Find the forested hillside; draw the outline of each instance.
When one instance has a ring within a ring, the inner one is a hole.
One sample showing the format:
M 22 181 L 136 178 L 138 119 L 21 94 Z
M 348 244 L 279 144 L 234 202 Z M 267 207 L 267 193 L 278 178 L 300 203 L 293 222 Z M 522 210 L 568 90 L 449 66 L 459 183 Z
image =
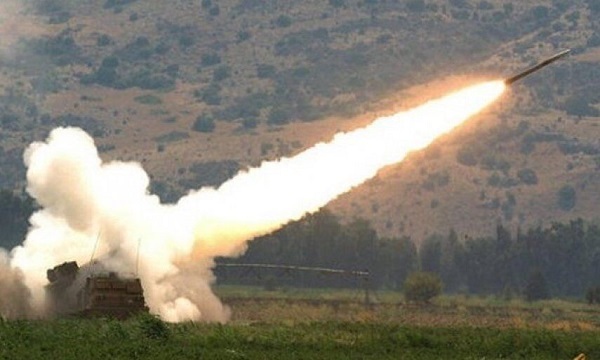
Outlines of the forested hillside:
M 379 116 L 404 109 L 478 79 L 504 77 L 562 49 L 573 48 L 573 56 L 520 83 L 489 111 L 422 152 L 413 154 L 405 163 L 385 169 L 373 180 L 330 204 L 330 210 L 346 224 L 356 217 L 366 218 L 381 237 L 408 237 L 419 243 L 436 233 L 446 234 L 454 228 L 460 239 L 492 234 L 498 223 L 515 233 L 518 227 L 549 226 L 552 220 L 597 219 L 600 189 L 600 145 L 598 139 L 600 68 L 600 0 L 542 0 L 530 2 L 483 0 L 355 0 L 304 1 L 208 0 L 197 1 L 119 0 L 5 0 L 0 6 L 0 187 L 21 192 L 25 179 L 22 151 L 31 141 L 43 139 L 54 126 L 80 126 L 93 135 L 104 159 L 139 161 L 153 178 L 152 189 L 165 201 L 174 201 L 189 189 L 220 184 L 238 171 L 267 160 L 292 155 L 334 135 L 338 131 L 356 128 Z

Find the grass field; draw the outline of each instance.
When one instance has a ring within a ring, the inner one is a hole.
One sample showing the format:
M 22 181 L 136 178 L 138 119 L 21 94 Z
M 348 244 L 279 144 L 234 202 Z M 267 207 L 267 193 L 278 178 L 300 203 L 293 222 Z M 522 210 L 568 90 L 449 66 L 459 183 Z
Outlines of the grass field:
M 289 324 L 330 321 L 353 322 L 357 321 L 431 327 L 485 327 L 504 328 L 600 331 L 600 306 L 578 302 L 555 299 L 535 302 L 527 302 L 517 298 L 507 300 L 492 296 L 485 297 L 458 295 L 441 296 L 428 305 L 407 304 L 400 292 L 388 291 L 371 292 L 366 303 L 364 291 L 356 289 L 302 289 L 284 288 L 271 291 L 265 291 L 258 287 L 220 286 L 215 289 L 217 293 L 232 309 L 232 323 L 269 322 L 274 319 Z
M 505 301 L 493 298 L 450 296 L 437 299 L 434 304 L 423 306 L 405 304 L 398 292 L 377 292 L 370 305 L 365 305 L 362 292 L 354 290 L 321 290 L 289 289 L 267 292 L 256 287 L 220 286 L 215 289 L 232 310 L 232 319 L 227 325 L 190 323 L 167 324 L 148 314 L 125 321 L 102 319 L 81 319 L 0 321 L 0 359 L 107 359 L 359 359 L 572 359 L 580 353 L 586 354 L 589 359 L 600 358 L 600 307 L 558 300 L 535 303 L 525 303 L 518 300 Z
M 167 325 L 154 318 L 147 316 L 123 322 L 111 320 L 75 320 L 4 322 L 0 324 L 0 357 L 6 359 L 91 359 L 95 358 L 128 359 L 164 359 L 168 358 L 211 359 L 441 359 L 477 359 L 516 358 L 539 359 L 571 359 L 583 352 L 592 359 L 600 357 L 600 337 L 598 332 L 533 329 L 506 329 L 465 327 L 441 328 L 406 326 L 373 322 L 319 322 L 291 325 L 272 323 L 213 325 L 187 323 Z

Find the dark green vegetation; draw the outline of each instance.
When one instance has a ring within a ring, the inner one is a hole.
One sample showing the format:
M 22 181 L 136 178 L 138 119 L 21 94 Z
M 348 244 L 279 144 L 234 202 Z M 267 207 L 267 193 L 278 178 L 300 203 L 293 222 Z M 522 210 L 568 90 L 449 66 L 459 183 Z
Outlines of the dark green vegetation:
M 293 326 L 278 324 L 229 325 L 175 324 L 166 324 L 150 317 L 143 317 L 124 322 L 105 320 L 80 320 L 0 322 L 0 358 L 16 358 L 39 359 L 57 358 L 64 359 L 155 359 L 178 358 L 239 359 L 331 359 L 335 358 L 354 359 L 468 359 L 491 358 L 570 359 L 582 352 L 591 358 L 600 357 L 600 337 L 597 332 L 534 330 L 479 328 L 426 328 L 381 324 L 335 322 L 298 324 Z
M 328 267 L 350 270 L 369 270 L 371 274 L 370 285 L 379 289 L 402 289 L 409 274 L 418 270 L 438 274 L 442 280 L 445 291 L 450 293 L 493 294 L 508 298 L 521 295 L 528 300 L 537 300 L 552 297 L 572 297 L 583 299 L 587 290 L 599 285 L 600 263 L 600 229 L 597 225 L 587 224 L 580 220 L 563 224 L 557 223 L 548 228 L 534 228 L 514 235 L 501 225 L 497 227 L 495 237 L 459 239 L 453 230 L 447 236 L 435 235 L 426 238 L 419 247 L 408 237 L 398 239 L 380 238 L 367 221 L 358 220 L 343 226 L 334 215 L 327 211 L 322 211 L 296 222 L 291 223 L 277 232 L 255 240 L 249 244 L 248 251 L 239 259 L 221 261 L 247 263 L 274 263 L 303 266 Z M 296 276 L 284 278 L 285 284 L 300 286 L 357 286 L 356 279 L 306 274 L 300 274 Z M 271 272 L 264 272 L 258 277 L 243 277 L 243 272 L 230 269 L 217 269 L 219 281 L 226 283 L 262 284 L 279 285 Z

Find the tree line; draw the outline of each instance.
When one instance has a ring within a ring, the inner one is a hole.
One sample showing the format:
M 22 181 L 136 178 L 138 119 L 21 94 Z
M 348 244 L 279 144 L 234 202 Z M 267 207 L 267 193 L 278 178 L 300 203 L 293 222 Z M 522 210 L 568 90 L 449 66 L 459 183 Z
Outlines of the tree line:
M 308 267 L 320 267 L 347 270 L 369 270 L 371 287 L 382 289 L 402 289 L 407 276 L 418 271 L 437 274 L 441 279 L 446 293 L 490 294 L 504 296 L 522 296 L 531 300 L 549 297 L 572 297 L 581 298 L 600 285 L 600 227 L 579 219 L 564 223 L 555 223 L 546 228 L 538 227 L 512 234 L 504 225 L 498 225 L 494 236 L 461 239 L 453 229 L 447 235 L 433 235 L 423 240 L 418 248 L 411 237 L 391 238 L 379 237 L 368 221 L 359 218 L 345 225 L 327 209 L 289 224 L 276 232 L 256 239 L 249 243 L 247 252 L 239 259 L 217 259 L 221 263 L 237 263 L 280 264 Z M 354 286 L 357 279 L 314 273 L 273 273 L 268 270 L 217 268 L 217 277 L 221 282 L 259 285 L 272 284 L 295 286 L 326 286 L 335 287 Z
M 330 210 L 324 209 L 287 225 L 275 232 L 251 241 L 245 254 L 238 259 L 220 258 L 217 263 L 234 263 L 275 264 L 370 272 L 370 287 L 402 290 L 406 279 L 411 274 L 420 271 L 439 275 L 446 293 L 491 294 L 509 296 L 523 296 L 530 299 L 549 297 L 585 297 L 591 302 L 600 302 L 600 226 L 579 219 L 564 223 L 555 223 L 545 228 L 537 227 L 514 234 L 501 224 L 497 226 L 495 236 L 461 239 L 453 229 L 447 235 L 433 235 L 423 240 L 418 247 L 411 237 L 389 238 L 380 237 L 367 220 L 356 219 L 344 225 Z M 278 273 L 253 269 L 216 267 L 217 279 L 221 282 L 260 285 L 281 285 L 315 287 L 341 287 L 356 286 L 361 279 L 351 276 L 331 276 L 323 273 L 286 271 Z M 30 216 L 35 209 L 35 202 L 26 195 L 4 190 L 0 192 L 0 247 L 8 249 L 20 244 L 25 237 Z

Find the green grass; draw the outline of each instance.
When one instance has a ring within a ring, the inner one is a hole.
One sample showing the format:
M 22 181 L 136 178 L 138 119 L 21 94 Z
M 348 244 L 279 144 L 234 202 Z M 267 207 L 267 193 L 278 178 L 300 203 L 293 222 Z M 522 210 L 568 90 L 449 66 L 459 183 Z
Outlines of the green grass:
M 279 322 L 290 324 L 303 324 L 315 322 L 371 322 L 375 323 L 430 327 L 461 327 L 537 329 L 585 331 L 600 331 L 600 307 L 579 302 L 555 299 L 535 302 L 527 302 L 517 298 L 508 300 L 493 296 L 444 295 L 437 298 L 430 304 L 419 304 L 407 303 L 400 292 L 390 291 L 378 291 L 371 294 L 370 303 L 365 303 L 365 293 L 359 289 L 312 289 L 282 288 L 271 291 L 266 291 L 260 287 L 218 285 L 215 290 L 219 297 L 232 308 L 232 323 L 238 324 L 257 323 L 270 323 L 275 319 Z
M 123 322 L 103 319 L 92 320 L 20 321 L 0 323 L 0 358 L 9 359 L 23 358 L 32 359 L 58 358 L 63 359 L 165 359 L 169 358 L 222 359 L 326 359 L 334 358 L 353 359 L 477 359 L 485 358 L 571 359 L 580 353 L 585 353 L 590 358 L 600 358 L 600 337 L 598 332 L 567 332 L 561 331 L 476 328 L 431 328 L 355 322 L 325 322 L 302 324 L 292 326 L 275 323 L 261 323 L 249 325 L 225 325 L 188 323 L 178 324 L 166 324 L 147 316 Z
M 268 291 L 264 287 L 236 285 L 221 285 L 213 287 L 215 291 L 221 298 L 244 298 L 253 299 L 260 298 L 321 300 L 345 300 L 362 301 L 365 296 L 365 290 L 359 287 L 353 289 L 345 288 L 334 289 L 330 288 L 305 288 L 281 287 Z M 555 298 L 541 301 L 529 302 L 517 297 L 506 299 L 492 295 L 481 296 L 475 295 L 449 294 L 451 295 L 442 295 L 433 299 L 432 304 L 441 307 L 454 307 L 458 306 L 500 308 L 542 309 L 547 308 L 569 311 L 586 311 L 590 309 L 597 309 L 597 307 L 589 305 L 581 301 Z M 382 304 L 394 304 L 407 302 L 402 292 L 389 290 L 370 291 L 370 297 L 374 302 Z

